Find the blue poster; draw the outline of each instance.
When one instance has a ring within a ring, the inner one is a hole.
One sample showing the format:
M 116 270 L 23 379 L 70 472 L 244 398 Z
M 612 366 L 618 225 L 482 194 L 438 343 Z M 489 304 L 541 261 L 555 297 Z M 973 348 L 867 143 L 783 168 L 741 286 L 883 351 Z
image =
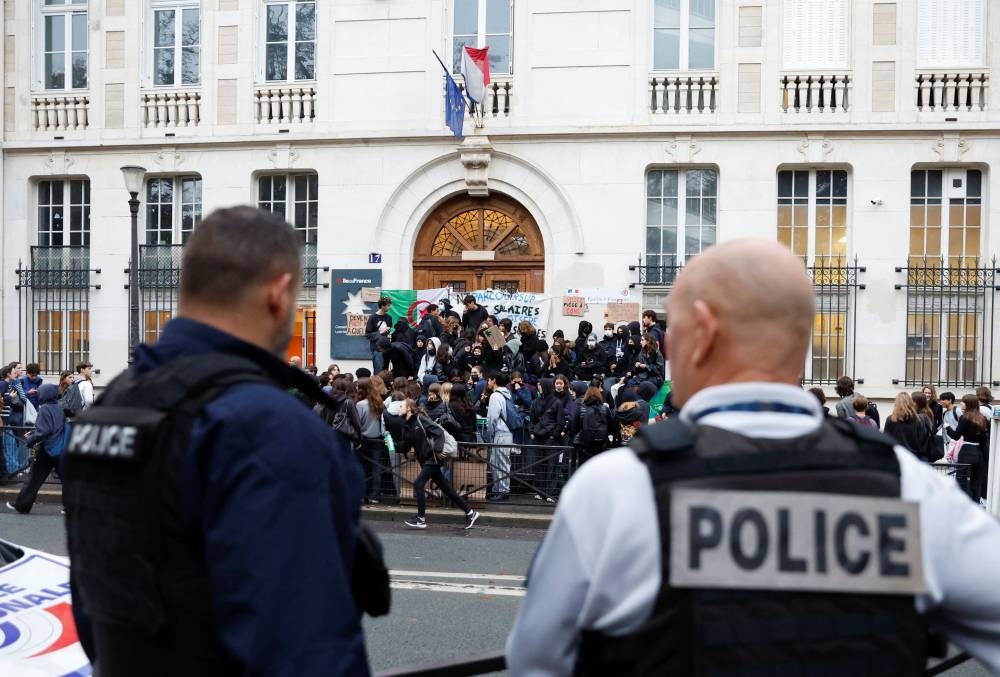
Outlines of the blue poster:
M 362 289 L 381 289 L 382 272 L 380 269 L 349 269 L 345 270 L 332 270 L 331 275 L 332 307 L 331 358 L 336 359 L 370 359 L 372 354 L 364 330 L 368 317 L 376 311 L 377 301 L 364 301 Z

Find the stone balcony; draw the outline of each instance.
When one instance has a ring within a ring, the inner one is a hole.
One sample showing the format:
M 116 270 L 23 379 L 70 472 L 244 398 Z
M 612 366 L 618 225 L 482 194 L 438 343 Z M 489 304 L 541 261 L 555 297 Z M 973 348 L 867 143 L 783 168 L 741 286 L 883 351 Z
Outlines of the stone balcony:
M 915 74 L 915 102 L 917 110 L 921 112 L 942 112 L 985 111 L 989 106 L 989 92 L 990 78 L 988 72 L 976 71 L 959 73 L 952 71 L 920 71 Z
M 656 115 L 702 115 L 715 113 L 719 105 L 720 82 L 718 73 L 697 72 L 660 75 L 655 74 L 650 76 L 648 89 L 650 112 Z
M 849 73 L 801 73 L 791 74 L 785 73 L 779 79 L 780 108 L 783 112 L 789 114 L 815 113 L 826 114 L 845 113 L 850 110 L 853 79 Z
M 299 124 L 314 122 L 316 115 L 316 83 L 297 83 L 293 84 L 281 83 L 282 84 L 258 85 L 254 91 L 254 119 L 256 123 L 264 125 Z
M 72 94 L 32 94 L 31 99 L 32 123 L 34 131 L 51 132 L 60 131 L 83 130 L 89 126 L 89 112 L 90 98 L 87 93 L 76 93 Z
M 195 127 L 201 122 L 201 95 L 199 90 L 178 90 L 176 91 L 146 91 L 141 94 L 142 115 L 141 122 L 144 128 L 162 128 Z

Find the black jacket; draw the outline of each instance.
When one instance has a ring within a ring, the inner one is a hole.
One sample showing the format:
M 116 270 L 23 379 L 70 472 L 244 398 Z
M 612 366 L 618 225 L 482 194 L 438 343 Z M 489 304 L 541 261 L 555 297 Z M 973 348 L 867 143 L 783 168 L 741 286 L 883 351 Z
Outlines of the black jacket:
M 928 439 L 931 434 L 929 428 L 920 415 L 914 418 L 902 421 L 894 421 L 891 416 L 886 422 L 884 432 L 891 436 L 921 459 L 927 460 L 928 446 Z
M 465 310 L 463 314 L 461 322 L 463 329 L 472 329 L 478 333 L 481 324 L 487 320 L 488 313 L 485 307 L 477 304 L 476 310 Z
M 553 392 L 551 379 L 544 379 L 540 382 L 546 394 L 532 406 L 532 418 L 534 422 L 532 430 L 535 443 L 543 443 L 548 440 L 558 443 L 565 428 L 565 407 L 568 395 L 558 396 Z
M 366 337 L 369 341 L 370 349 L 374 350 L 379 339 L 383 336 L 390 337 L 389 333 L 383 334 L 379 332 L 379 325 L 383 323 L 391 329 L 393 325 L 391 316 L 386 314 L 382 315 L 376 313 L 368 317 L 366 324 L 365 331 Z
M 593 330 L 593 324 L 585 320 L 578 323 L 578 334 L 574 342 L 573 347 L 579 359 L 580 353 L 585 349 L 587 341 Z
M 576 368 L 576 380 L 589 381 L 597 374 L 605 374 L 607 371 L 607 355 L 603 349 L 599 346 L 592 348 L 587 348 L 585 344 L 583 349 L 578 352 L 578 362 Z

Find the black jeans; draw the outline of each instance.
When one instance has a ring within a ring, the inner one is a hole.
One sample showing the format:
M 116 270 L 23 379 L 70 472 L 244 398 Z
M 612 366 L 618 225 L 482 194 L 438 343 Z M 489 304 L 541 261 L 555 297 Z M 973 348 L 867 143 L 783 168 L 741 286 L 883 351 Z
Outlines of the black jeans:
M 454 489 L 451 484 L 444 476 L 439 465 L 428 463 L 423 465 L 420 472 L 414 480 L 414 493 L 417 501 L 418 513 L 421 517 L 425 515 L 426 505 L 426 496 L 425 485 L 432 479 L 445 496 L 452 500 L 465 514 L 469 513 L 471 509 L 469 505 Z
M 28 480 L 20 491 L 13 504 L 16 510 L 21 513 L 29 513 L 35 501 L 40 488 L 49 474 L 59 466 L 59 458 L 53 458 L 39 448 L 35 453 L 35 457 L 30 467 Z
M 982 494 L 984 480 L 983 476 L 985 471 L 986 465 L 983 459 L 983 454 L 980 446 L 976 445 L 963 444 L 957 456 L 957 463 L 962 464 L 968 464 L 970 472 L 968 492 L 971 498 L 978 504 Z
M 384 466 L 390 462 L 383 438 L 363 438 L 361 457 L 362 464 L 366 477 L 366 498 L 380 498 L 382 494 L 383 472 Z

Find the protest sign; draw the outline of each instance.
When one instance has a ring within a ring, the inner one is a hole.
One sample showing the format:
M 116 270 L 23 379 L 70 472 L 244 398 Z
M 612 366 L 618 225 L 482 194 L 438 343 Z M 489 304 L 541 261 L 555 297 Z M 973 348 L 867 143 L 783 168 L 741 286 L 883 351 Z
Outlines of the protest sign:
M 562 316 L 581 317 L 585 315 L 587 303 L 583 296 L 564 296 L 562 301 L 563 305 Z
M 544 330 L 548 328 L 551 306 L 551 298 L 532 292 L 508 292 L 500 290 L 478 290 L 469 293 L 475 297 L 478 304 L 486 308 L 488 313 L 495 316 L 499 319 L 509 318 L 515 327 L 523 320 L 527 320 L 538 329 Z

